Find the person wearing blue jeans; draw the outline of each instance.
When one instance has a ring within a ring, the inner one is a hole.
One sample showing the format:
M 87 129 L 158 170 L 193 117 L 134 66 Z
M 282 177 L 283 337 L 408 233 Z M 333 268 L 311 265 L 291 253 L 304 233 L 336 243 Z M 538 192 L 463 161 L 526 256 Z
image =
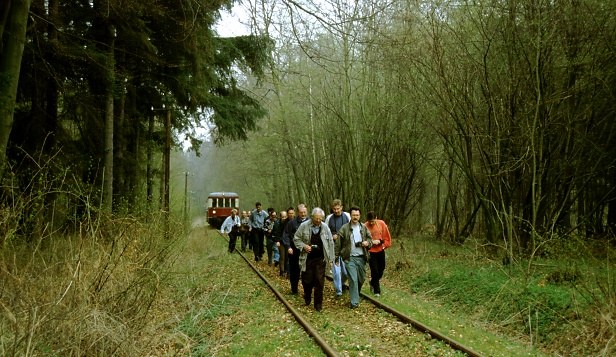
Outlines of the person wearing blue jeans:
M 268 217 L 268 214 L 261 208 L 262 206 L 260 202 L 256 202 L 254 210 L 250 213 L 251 235 L 252 247 L 255 259 L 256 262 L 262 260 L 264 252 L 264 232 L 263 230 L 265 221 Z
M 373 246 L 372 238 L 369 230 L 360 222 L 361 212 L 358 207 L 352 207 L 350 211 L 351 221 L 340 228 L 335 246 L 336 264 L 340 264 L 338 257 L 342 258 L 344 264 L 346 269 L 349 282 L 350 304 L 350 308 L 357 308 L 359 304 L 359 298 L 362 286 L 365 280 L 366 270 L 366 264 L 369 258 L 368 250 Z
M 361 289 L 365 280 L 366 270 L 366 265 L 367 259 L 365 255 L 359 256 L 350 256 L 349 260 L 345 262 L 345 268 L 347 272 L 348 276 L 351 308 L 355 308 L 359 305 L 360 295 Z
M 342 226 L 350 221 L 350 214 L 343 211 L 342 201 L 339 199 L 334 199 L 331 203 L 330 207 L 332 213 L 327 216 L 324 223 L 330 228 L 334 242 L 338 239 L 338 231 Z M 342 296 L 342 292 L 343 284 L 347 278 L 345 269 L 343 264 L 332 264 L 332 279 L 337 299 Z

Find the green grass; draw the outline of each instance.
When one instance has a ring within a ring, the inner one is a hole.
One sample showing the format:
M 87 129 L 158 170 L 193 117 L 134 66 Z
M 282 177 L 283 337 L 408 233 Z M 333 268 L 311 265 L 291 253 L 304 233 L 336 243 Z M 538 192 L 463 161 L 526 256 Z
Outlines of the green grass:
M 445 299 L 451 305 L 467 312 L 473 312 L 479 304 L 487 312 L 487 316 L 490 321 L 505 321 L 518 314 L 521 318 L 528 317 L 528 323 L 524 325 L 523 333 L 530 333 L 535 330 L 535 335 L 539 337 L 544 341 L 553 333 L 559 333 L 562 320 L 562 314 L 568 314 L 573 302 L 572 294 L 576 293 L 569 288 L 546 283 L 542 277 L 534 277 L 527 282 L 507 276 L 504 272 L 497 269 L 483 268 L 478 269 L 460 264 L 453 263 L 438 270 L 434 270 L 414 279 L 409 279 L 410 285 L 414 292 L 428 291 L 435 287 L 440 287 L 433 292 L 434 296 Z
M 445 309 L 456 314 L 460 313 L 491 325 L 501 333 L 517 336 L 536 353 L 538 348 L 547 351 L 583 356 L 597 354 L 601 349 L 616 351 L 609 341 L 616 333 L 613 317 L 614 296 L 610 291 L 610 265 L 592 255 L 590 249 L 568 247 L 574 253 L 572 258 L 567 256 L 564 249 L 552 248 L 560 259 L 543 257 L 528 261 L 520 261 L 507 266 L 487 259 L 473 246 L 454 247 L 435 240 L 431 237 L 414 237 L 404 241 L 405 249 L 414 253 L 404 255 L 395 249 L 391 249 L 388 256 L 389 277 L 399 280 L 401 284 L 423 298 L 432 299 Z M 441 320 L 432 316 L 429 311 L 411 311 L 420 319 L 430 319 L 437 327 L 446 331 L 456 331 L 456 324 L 469 325 L 465 322 Z M 483 344 L 488 350 L 498 345 L 493 341 L 499 337 L 482 336 L 480 332 L 477 336 L 460 337 L 473 343 L 484 340 Z M 528 355 L 522 348 L 514 353 L 507 348 L 503 350 L 493 350 L 492 355 Z M 563 345 L 563 341 L 571 341 L 571 346 Z M 402 307 L 407 303 L 400 297 Z M 594 326 L 599 321 L 604 327 Z M 594 336 L 603 333 L 600 339 Z M 441 312 L 434 316 L 444 316 Z
M 174 285 L 176 292 L 172 295 L 183 297 L 175 302 L 185 309 L 176 330 L 178 334 L 187 336 L 191 354 L 195 356 L 272 356 L 276 355 L 295 356 L 313 356 L 322 354 L 320 348 L 313 343 L 305 343 L 309 338 L 280 304 L 274 299 L 272 294 L 245 264 L 237 254 L 229 255 L 226 251 L 225 242 L 205 227 L 189 238 L 186 248 L 182 254 L 183 260 L 177 264 L 177 278 Z
M 116 219 L 105 234 L 94 233 L 78 237 L 51 237 L 37 246 L 22 244 L 7 246 L 0 256 L 3 313 L 0 317 L 0 355 L 138 355 L 249 356 L 258 355 L 312 356 L 323 354 L 284 309 L 237 255 L 226 253 L 225 242 L 205 227 L 194 229 L 186 239 L 179 229 L 172 240 L 163 239 L 160 226 Z M 398 238 L 388 252 L 382 300 L 399 310 L 487 356 L 540 356 L 546 354 L 576 356 L 616 355 L 616 296 L 612 247 L 598 242 L 557 241 L 543 254 L 530 261 L 518 261 L 505 266 L 498 260 L 489 260 L 478 245 L 451 246 L 428 237 Z M 373 345 L 359 342 L 356 353 L 376 353 Z M 322 329 L 337 336 L 342 332 L 325 325 Z
M 381 299 L 407 315 L 450 337 L 475 351 L 487 356 L 540 356 L 544 354 L 533 349 L 519 340 L 491 330 L 489 324 L 482 323 L 480 316 L 473 316 L 469 314 L 460 314 L 458 310 L 444 303 L 444 299 L 430 298 L 429 294 L 409 295 L 402 290 L 394 289 L 388 289 Z

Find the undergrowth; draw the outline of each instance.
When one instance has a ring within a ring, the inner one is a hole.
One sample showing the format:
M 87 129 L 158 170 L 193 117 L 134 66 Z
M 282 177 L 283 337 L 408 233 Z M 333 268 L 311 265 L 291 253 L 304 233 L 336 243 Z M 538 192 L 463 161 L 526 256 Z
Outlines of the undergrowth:
M 406 282 L 413 292 L 437 298 L 454 310 L 478 316 L 511 334 L 525 336 L 530 345 L 565 355 L 611 355 L 616 353 L 615 339 L 616 333 L 615 323 L 614 270 L 608 254 L 603 249 L 601 255 L 592 254 L 597 250 L 589 247 L 582 241 L 573 249 L 569 240 L 567 249 L 552 248 L 559 254 L 545 255 L 530 261 L 520 261 L 506 265 L 490 260 L 471 242 L 464 246 L 456 247 L 437 241 L 432 237 L 414 237 L 403 241 L 407 252 L 403 254 L 393 246 L 390 251 L 388 263 L 396 277 Z M 397 267 L 409 267 L 395 271 Z M 566 254 L 569 250 L 574 256 Z
M 117 218 L 88 223 L 76 234 L 69 236 L 51 233 L 41 235 L 38 241 L 21 241 L 14 239 L 2 249 L 0 257 L 0 299 L 2 311 L 0 316 L 0 355 L 53 355 L 76 356 L 115 355 L 137 355 L 151 345 L 157 343 L 154 339 L 155 333 L 144 333 L 155 328 L 151 323 L 151 310 L 168 275 L 174 239 L 163 239 L 162 224 L 156 220 L 161 217 L 150 217 L 150 223 L 145 224 L 138 220 L 127 218 Z

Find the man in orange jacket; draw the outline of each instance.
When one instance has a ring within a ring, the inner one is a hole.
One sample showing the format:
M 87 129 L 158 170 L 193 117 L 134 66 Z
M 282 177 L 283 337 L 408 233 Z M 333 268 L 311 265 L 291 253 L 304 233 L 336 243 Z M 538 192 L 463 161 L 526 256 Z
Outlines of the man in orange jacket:
M 373 246 L 369 250 L 370 258 L 369 263 L 371 274 L 370 287 L 376 297 L 380 297 L 381 292 L 380 283 L 385 267 L 386 260 L 385 257 L 385 249 L 391 246 L 391 236 L 387 225 L 384 221 L 377 218 L 376 214 L 372 211 L 369 211 L 366 216 L 367 220 L 364 224 L 371 234 Z

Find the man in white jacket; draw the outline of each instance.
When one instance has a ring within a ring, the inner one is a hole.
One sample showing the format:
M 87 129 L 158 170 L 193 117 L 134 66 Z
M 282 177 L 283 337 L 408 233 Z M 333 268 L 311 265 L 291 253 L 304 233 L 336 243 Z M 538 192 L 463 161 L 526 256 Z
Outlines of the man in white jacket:
M 236 209 L 232 209 L 230 216 L 226 218 L 221 227 L 221 234 L 228 234 L 229 240 L 228 249 L 229 253 L 233 253 L 235 249 L 236 241 L 239 234 L 240 225 L 241 225 L 239 216 L 237 215 L 238 211 Z

